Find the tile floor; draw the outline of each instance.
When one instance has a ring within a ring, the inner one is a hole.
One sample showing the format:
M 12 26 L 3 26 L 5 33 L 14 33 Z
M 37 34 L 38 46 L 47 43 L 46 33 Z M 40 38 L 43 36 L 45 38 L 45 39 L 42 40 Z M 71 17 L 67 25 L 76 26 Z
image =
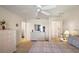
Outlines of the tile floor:
M 32 47 L 29 51 L 29 53 L 79 53 L 79 49 L 71 45 L 66 42 L 58 42 L 60 43 L 46 41 L 36 41 L 32 42 Z

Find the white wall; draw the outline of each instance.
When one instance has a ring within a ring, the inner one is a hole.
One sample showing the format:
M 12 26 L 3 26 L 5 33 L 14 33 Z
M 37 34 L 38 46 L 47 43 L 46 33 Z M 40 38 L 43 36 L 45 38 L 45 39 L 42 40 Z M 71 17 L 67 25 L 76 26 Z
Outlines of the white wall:
M 30 40 L 30 34 L 31 30 L 30 23 L 28 22 L 24 22 L 23 29 L 22 28 L 25 38 L 28 40 Z
M 24 19 L 22 18 L 16 14 L 7 10 L 7 9 L 0 7 L 0 22 L 3 18 L 6 22 L 6 29 L 7 29 L 11 30 L 9 29 L 13 30 L 17 30 L 18 31 L 17 34 L 17 39 L 20 39 L 21 29 L 21 21 Z M 16 28 L 16 24 L 20 25 L 19 26 L 19 27 Z
M 63 15 L 64 23 L 63 22 L 64 27 L 63 25 L 64 31 L 66 30 L 69 30 L 70 33 L 74 31 L 75 31 L 79 32 L 79 8 L 74 9 L 76 8 L 73 9 L 67 12 Z

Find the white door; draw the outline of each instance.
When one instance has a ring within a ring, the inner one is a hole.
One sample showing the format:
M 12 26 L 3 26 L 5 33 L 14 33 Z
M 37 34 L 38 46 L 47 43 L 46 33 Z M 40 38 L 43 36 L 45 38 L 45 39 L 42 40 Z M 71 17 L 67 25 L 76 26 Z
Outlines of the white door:
M 52 37 L 58 37 L 62 32 L 62 22 L 60 21 L 52 21 Z

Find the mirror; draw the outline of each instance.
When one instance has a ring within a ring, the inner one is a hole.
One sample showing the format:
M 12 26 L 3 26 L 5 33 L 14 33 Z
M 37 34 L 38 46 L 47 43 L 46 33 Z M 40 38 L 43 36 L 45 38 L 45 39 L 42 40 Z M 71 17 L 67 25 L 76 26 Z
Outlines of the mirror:
M 45 26 L 39 25 L 40 24 L 35 24 L 34 27 L 35 32 L 36 31 L 45 32 Z

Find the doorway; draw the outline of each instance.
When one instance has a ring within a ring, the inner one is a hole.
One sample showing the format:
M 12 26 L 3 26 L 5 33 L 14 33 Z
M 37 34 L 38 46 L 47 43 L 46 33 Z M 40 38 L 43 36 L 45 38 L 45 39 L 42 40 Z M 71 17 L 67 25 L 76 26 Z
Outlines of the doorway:
M 52 37 L 52 38 L 57 37 L 59 37 L 62 33 L 62 22 L 60 21 L 52 21 L 52 35 L 51 33 Z

